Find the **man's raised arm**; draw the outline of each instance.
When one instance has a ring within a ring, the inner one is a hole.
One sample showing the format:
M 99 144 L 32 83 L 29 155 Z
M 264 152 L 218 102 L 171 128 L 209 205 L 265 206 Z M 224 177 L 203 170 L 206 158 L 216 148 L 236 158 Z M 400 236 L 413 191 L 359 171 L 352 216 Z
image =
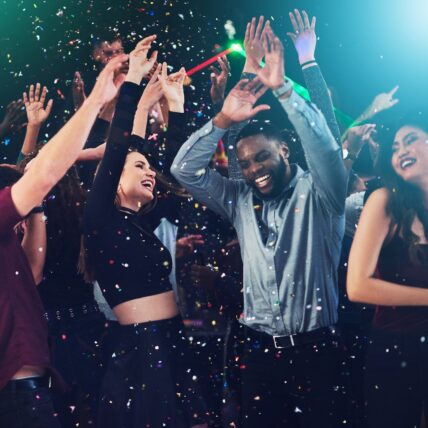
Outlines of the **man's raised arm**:
M 253 106 L 268 88 L 262 86 L 260 80 L 256 79 L 249 83 L 247 79 L 243 79 L 231 90 L 224 102 L 222 109 L 213 120 L 209 122 L 201 129 L 192 135 L 180 149 L 172 165 L 171 172 L 174 176 L 187 190 L 191 195 L 217 213 L 233 221 L 234 211 L 236 205 L 239 182 L 225 178 L 215 171 L 209 168 L 209 164 L 217 146 L 218 141 L 233 124 L 247 120 L 254 116 L 260 111 L 269 109 L 268 105 Z

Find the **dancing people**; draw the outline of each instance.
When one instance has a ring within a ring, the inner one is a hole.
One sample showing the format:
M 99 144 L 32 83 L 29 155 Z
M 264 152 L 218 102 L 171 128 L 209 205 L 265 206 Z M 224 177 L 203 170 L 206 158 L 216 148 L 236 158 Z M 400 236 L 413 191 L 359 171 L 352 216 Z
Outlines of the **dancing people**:
M 205 427 L 204 407 L 197 393 L 197 377 L 189 367 L 185 367 L 186 339 L 169 278 L 172 262 L 170 254 L 153 232 L 159 224 L 161 216 L 157 216 L 154 205 L 155 173 L 151 168 L 146 157 L 135 148 L 131 148 L 133 121 L 141 95 L 141 81 L 151 70 L 156 60 L 157 51 L 147 60 L 147 54 L 156 36 L 149 36 L 141 41 L 130 55 L 129 69 L 120 92 L 107 146 L 87 201 L 85 216 L 85 231 L 88 265 L 119 322 L 120 335 L 102 386 L 98 426 L 103 427 L 114 427 L 166 426 L 175 427 Z M 158 67 L 147 89 L 151 95 L 146 97 L 149 109 L 164 93 L 169 105 L 169 123 L 183 112 L 184 96 L 183 92 L 184 70 L 168 77 L 164 62 L 161 75 Z
M 244 313 L 241 321 L 246 327 L 246 345 L 242 362 L 242 426 L 282 426 L 287 423 L 297 426 L 339 426 L 337 406 L 341 398 L 339 367 L 341 357 L 334 326 L 337 321 L 337 269 L 344 226 L 344 206 L 346 194 L 347 172 L 342 161 L 341 148 L 330 132 L 323 116 L 314 106 L 300 98 L 293 90 L 289 81 L 284 81 L 283 46 L 267 23 L 265 27 L 263 44 L 266 66 L 257 70 L 257 78 L 250 82 L 242 79 L 228 95 L 219 114 L 186 142 L 178 153 L 171 171 L 180 183 L 197 199 L 232 222 L 238 233 L 244 266 Z M 273 91 L 295 128 L 304 148 L 309 168 L 308 173 L 288 163 L 289 149 L 283 144 L 280 134 L 269 126 L 247 125 L 237 138 L 237 157 L 245 180 L 226 179 L 207 167 L 218 141 L 234 123 L 250 119 L 269 105 L 253 106 L 269 87 Z
M 426 361 L 428 349 L 425 339 L 428 334 L 428 241 L 428 177 L 427 173 L 428 157 L 428 123 L 426 114 L 419 112 L 408 119 L 403 120 L 391 138 L 380 146 L 378 168 L 385 187 L 372 193 L 363 209 L 350 253 L 347 283 L 348 297 L 354 301 L 377 305 L 371 331 L 366 359 L 365 382 L 365 397 L 368 423 L 369 427 L 416 427 L 421 420 L 422 410 L 426 402 L 428 391 L 422 380 L 426 376 L 428 367 Z

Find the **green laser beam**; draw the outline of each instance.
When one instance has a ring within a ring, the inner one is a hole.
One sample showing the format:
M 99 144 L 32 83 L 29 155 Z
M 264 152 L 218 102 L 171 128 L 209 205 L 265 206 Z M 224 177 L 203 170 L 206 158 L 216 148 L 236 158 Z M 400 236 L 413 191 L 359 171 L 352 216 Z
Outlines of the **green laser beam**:
M 291 82 L 295 91 L 306 100 L 310 101 L 310 95 L 308 90 L 303 86 L 296 82 L 288 76 L 283 76 Z M 354 120 L 349 116 L 335 107 L 333 107 L 336 115 L 340 120 L 348 128 L 354 125 Z M 246 53 L 242 46 L 243 45 L 239 43 L 235 42 L 229 46 L 233 51 L 239 53 L 246 59 Z M 260 66 L 264 66 L 264 62 L 261 62 Z

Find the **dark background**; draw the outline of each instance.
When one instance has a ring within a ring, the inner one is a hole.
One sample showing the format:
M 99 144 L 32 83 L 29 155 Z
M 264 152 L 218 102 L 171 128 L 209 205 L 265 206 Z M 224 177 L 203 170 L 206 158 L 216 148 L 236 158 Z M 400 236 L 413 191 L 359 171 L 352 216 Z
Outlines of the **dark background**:
M 48 138 L 57 127 L 66 104 L 62 98 L 69 99 L 71 79 L 75 70 L 80 70 L 85 78 L 94 67 L 90 58 L 91 46 L 97 38 L 109 38 L 116 34 L 122 35 L 127 51 L 144 35 L 158 33 L 160 60 L 167 60 L 175 69 L 181 65 L 189 69 L 214 55 L 218 47 L 227 47 L 229 43 L 224 27 L 225 20 L 232 20 L 237 31 L 236 39 L 242 41 L 246 22 L 253 16 L 264 15 L 272 20 L 274 29 L 285 43 L 287 74 L 299 83 L 303 83 L 294 48 L 286 36 L 290 28 L 288 13 L 295 6 L 317 16 L 317 34 L 319 38 L 316 56 L 332 91 L 336 107 L 355 119 L 377 93 L 390 90 L 396 84 L 401 85 L 397 97 L 401 99 L 395 113 L 425 104 L 428 91 L 428 2 L 424 0 L 356 0 L 266 0 L 262 1 L 250 0 L 156 0 L 152 1 L 134 0 L 73 0 L 56 1 L 50 0 L 1 0 L 0 5 L 0 75 L 1 85 L 0 108 L 20 96 L 29 83 L 40 82 L 48 87 L 55 102 L 57 122 L 44 130 L 43 137 Z M 202 120 L 211 115 L 208 96 L 209 78 L 207 70 L 194 74 L 192 85 L 187 90 L 188 109 Z M 17 151 L 18 137 L 0 144 L 0 158 L 6 159 Z M 238 77 L 244 60 L 237 52 L 229 55 L 234 75 L 231 82 Z M 281 125 L 285 118 L 275 108 L 268 116 Z

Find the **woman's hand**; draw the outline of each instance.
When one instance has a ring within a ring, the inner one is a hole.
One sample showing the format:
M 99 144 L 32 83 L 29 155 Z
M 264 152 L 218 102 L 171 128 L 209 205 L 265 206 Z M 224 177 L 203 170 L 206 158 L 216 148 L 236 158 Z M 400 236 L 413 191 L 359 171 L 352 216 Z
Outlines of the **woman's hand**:
M 303 19 L 298 9 L 294 9 L 294 15 L 291 11 L 289 14 L 294 33 L 286 33 L 292 40 L 297 51 L 300 65 L 310 61 L 315 61 L 315 56 L 316 43 L 317 41 L 315 32 L 316 18 L 314 16 L 310 22 L 307 12 L 302 10 Z
M 153 67 L 156 61 L 158 52 L 154 51 L 148 60 L 147 56 L 148 52 L 151 48 L 152 43 L 154 42 L 157 36 L 156 35 L 152 35 L 145 38 L 138 43 L 134 49 L 129 55 L 129 69 L 126 76 L 125 81 L 131 82 L 135 83 L 139 85 L 144 77 L 148 74 Z
M 162 66 L 161 74 L 158 75 L 158 78 L 161 84 L 162 90 L 164 95 L 168 102 L 169 110 L 173 112 L 177 112 L 181 113 L 184 112 L 184 94 L 183 85 L 186 75 L 186 70 L 182 67 L 179 71 L 168 76 L 167 71 L 167 64 L 165 61 Z
M 41 86 L 38 82 L 34 88 L 34 85 L 30 85 L 29 93 L 23 92 L 23 101 L 26 109 L 28 124 L 28 126 L 32 126 L 39 127 L 46 121 L 50 114 L 52 108 L 53 102 L 51 98 L 45 106 L 44 105 L 46 100 L 47 88 L 44 86 L 40 92 Z

